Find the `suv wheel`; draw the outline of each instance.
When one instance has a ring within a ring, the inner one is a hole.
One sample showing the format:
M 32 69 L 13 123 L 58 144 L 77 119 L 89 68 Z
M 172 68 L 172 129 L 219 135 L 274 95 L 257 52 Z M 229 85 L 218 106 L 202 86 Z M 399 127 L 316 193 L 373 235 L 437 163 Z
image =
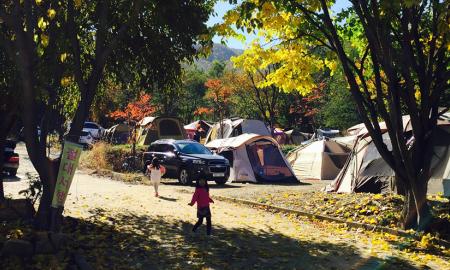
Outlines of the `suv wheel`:
M 219 179 L 214 181 L 217 183 L 215 184 L 220 185 L 224 185 L 227 181 L 227 179 Z
M 192 182 L 191 178 L 187 169 L 185 168 L 181 168 L 179 172 L 178 179 L 178 181 L 182 184 L 186 185 L 190 185 Z

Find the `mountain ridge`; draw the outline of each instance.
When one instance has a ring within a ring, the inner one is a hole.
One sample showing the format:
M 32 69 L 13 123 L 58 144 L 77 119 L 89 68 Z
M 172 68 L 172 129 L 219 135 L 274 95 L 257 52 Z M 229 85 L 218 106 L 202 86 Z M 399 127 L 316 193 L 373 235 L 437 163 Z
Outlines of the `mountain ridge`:
M 222 44 L 216 43 L 214 43 L 213 46 L 211 53 L 208 57 L 204 58 L 197 59 L 194 63 L 197 67 L 205 71 L 209 70 L 211 67 L 213 62 L 217 60 L 218 61 L 226 62 L 228 67 L 232 66 L 230 59 L 231 57 L 240 55 L 242 54 L 244 50 L 232 48 L 226 46 Z

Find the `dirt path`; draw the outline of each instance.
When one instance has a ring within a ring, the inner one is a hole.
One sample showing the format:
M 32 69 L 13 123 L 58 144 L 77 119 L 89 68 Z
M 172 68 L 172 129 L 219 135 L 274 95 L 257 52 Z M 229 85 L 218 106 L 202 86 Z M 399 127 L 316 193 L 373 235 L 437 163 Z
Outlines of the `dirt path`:
M 386 239 L 395 240 L 395 237 L 373 233 L 350 231 L 336 225 L 299 219 L 223 202 L 219 201 L 212 205 L 213 221 L 213 237 L 204 236 L 204 227 L 196 234 L 191 233 L 192 225 L 195 221 L 195 208 L 187 205 L 190 200 L 192 188 L 173 185 L 163 185 L 160 190 L 161 198 L 154 198 L 151 186 L 133 185 L 92 176 L 82 172 L 77 172 L 68 197 L 64 214 L 71 217 L 80 218 L 86 221 L 77 235 L 79 244 L 78 248 L 86 250 L 89 261 L 96 269 L 112 267 L 119 269 L 179 269 L 183 268 L 244 269 L 256 268 L 273 269 L 381 269 L 421 269 L 425 266 L 435 269 L 450 269 L 450 265 L 442 259 L 434 256 L 401 251 Z M 6 192 L 13 196 L 26 185 L 26 181 L 5 183 Z M 19 175 L 23 175 L 28 168 L 24 159 Z M 66 223 L 71 224 L 78 221 L 69 218 Z M 213 197 L 216 190 L 210 189 Z

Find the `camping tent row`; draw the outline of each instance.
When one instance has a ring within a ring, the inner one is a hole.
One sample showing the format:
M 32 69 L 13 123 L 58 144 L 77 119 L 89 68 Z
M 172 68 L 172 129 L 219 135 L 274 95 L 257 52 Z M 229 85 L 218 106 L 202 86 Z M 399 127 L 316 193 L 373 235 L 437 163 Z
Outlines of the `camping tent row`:
M 266 136 L 270 136 L 272 135 L 270 131 L 267 126 L 263 122 L 259 120 L 237 118 L 235 119 L 225 119 L 215 124 L 210 128 L 208 133 L 206 137 L 205 143 L 218 139 L 234 137 L 247 133 L 252 133 Z M 290 130 L 285 132 L 281 129 L 275 128 L 273 132 L 273 135 L 279 144 L 300 144 L 304 141 L 310 139 L 312 134 L 302 133 L 295 130 Z
M 234 182 L 275 182 L 298 181 L 291 167 L 284 157 L 277 142 L 270 136 L 246 133 L 238 136 L 224 139 L 217 139 L 206 144 L 207 147 L 227 158 L 230 162 L 230 172 L 229 181 Z
M 137 133 L 137 141 L 138 145 L 148 145 L 159 139 L 185 139 L 193 137 L 197 128 L 200 127 L 207 133 L 205 143 L 218 138 L 227 138 L 237 136 L 244 133 L 255 133 L 261 135 L 270 135 L 269 131 L 262 121 L 256 120 L 238 119 L 232 120 L 228 119 L 216 124 L 212 128 L 207 122 L 200 120 L 185 126 L 183 126 L 179 118 L 173 117 L 146 117 L 137 123 L 138 132 Z

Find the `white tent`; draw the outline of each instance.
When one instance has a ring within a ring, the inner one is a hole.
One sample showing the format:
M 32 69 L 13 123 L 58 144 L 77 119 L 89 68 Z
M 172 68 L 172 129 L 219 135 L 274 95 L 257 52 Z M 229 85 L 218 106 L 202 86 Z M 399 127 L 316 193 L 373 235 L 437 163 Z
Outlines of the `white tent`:
M 295 149 L 288 154 L 286 158 L 294 170 L 296 176 L 303 179 L 333 180 L 344 165 L 349 155 L 350 151 L 348 148 L 334 141 L 326 140 L 318 140 L 320 141 L 315 141 L 307 145 Z
M 259 120 L 243 119 L 226 119 L 213 125 L 209 131 L 205 143 L 207 143 L 217 139 L 221 139 L 239 136 L 239 135 L 247 133 L 252 133 L 260 135 L 270 136 L 271 134 L 267 127 L 263 122 Z
M 229 181 L 234 182 L 275 182 L 298 181 L 291 167 L 284 157 L 280 149 L 278 144 L 272 137 L 255 134 L 243 134 L 238 136 L 225 139 L 217 139 L 206 144 L 206 146 L 227 158 L 230 162 L 230 172 Z

